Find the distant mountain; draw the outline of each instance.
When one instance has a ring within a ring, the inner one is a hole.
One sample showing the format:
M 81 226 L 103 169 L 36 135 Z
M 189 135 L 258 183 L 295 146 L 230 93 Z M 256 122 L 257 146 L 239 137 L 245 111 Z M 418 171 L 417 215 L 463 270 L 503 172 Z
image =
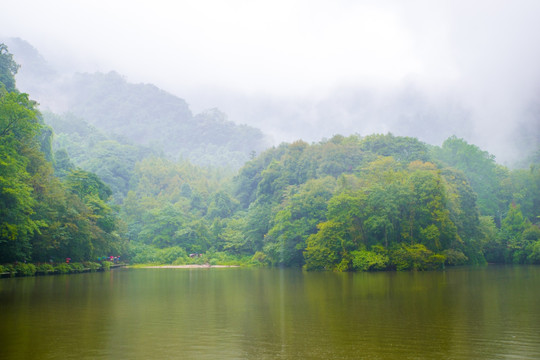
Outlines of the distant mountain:
M 136 144 L 147 146 L 174 159 L 183 158 L 202 166 L 218 166 L 238 169 L 247 161 L 253 152 L 260 152 L 268 147 L 270 143 L 259 129 L 244 125 L 240 125 L 228 120 L 226 115 L 217 109 L 212 109 L 197 115 L 193 115 L 186 101 L 150 84 L 131 84 L 117 72 L 62 74 L 51 67 L 34 47 L 20 39 L 7 39 L 5 42 L 21 67 L 17 76 L 18 87 L 23 91 L 27 92 L 41 104 L 42 108 L 58 112 L 69 112 L 84 120 L 106 134 L 113 134 Z

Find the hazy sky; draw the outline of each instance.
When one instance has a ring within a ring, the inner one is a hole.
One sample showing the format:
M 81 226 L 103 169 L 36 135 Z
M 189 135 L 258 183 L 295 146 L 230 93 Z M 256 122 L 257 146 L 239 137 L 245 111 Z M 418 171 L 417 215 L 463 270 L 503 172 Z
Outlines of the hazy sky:
M 0 36 L 24 38 L 39 50 L 47 60 L 70 70 L 85 71 L 118 71 L 131 82 L 150 82 L 187 100 L 195 112 L 216 106 L 228 113 L 231 120 L 273 129 L 263 122 L 279 115 L 279 111 L 257 120 L 249 119 L 262 110 L 241 111 L 242 101 L 269 99 L 275 104 L 282 100 L 286 103 L 313 104 L 330 96 L 338 89 L 368 87 L 377 93 L 388 91 L 412 82 L 429 94 L 457 94 L 471 112 L 477 139 L 483 131 L 491 138 L 483 143 L 494 153 L 496 144 L 519 123 L 519 114 L 532 99 L 540 99 L 540 0 L 491 1 L 380 1 L 305 1 L 281 0 L 265 1 L 241 0 L 153 1 L 73 0 L 19 0 L 5 2 L 0 13 Z M 287 129 L 282 125 L 273 130 L 287 141 Z M 365 129 L 350 122 L 351 132 Z M 306 114 L 313 110 L 304 109 L 298 114 Z M 302 136 L 294 132 L 289 137 Z

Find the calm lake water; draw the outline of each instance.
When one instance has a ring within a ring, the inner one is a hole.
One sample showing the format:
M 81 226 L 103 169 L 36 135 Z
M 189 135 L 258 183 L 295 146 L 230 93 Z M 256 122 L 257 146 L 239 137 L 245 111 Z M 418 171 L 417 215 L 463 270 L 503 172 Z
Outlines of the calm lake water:
M 201 269 L 123 269 L 102 273 L 6 279 L 0 279 L 0 358 L 7 359 L 301 359 L 540 359 L 540 267 L 489 266 L 420 273 L 307 273 L 299 270 L 223 268 Z

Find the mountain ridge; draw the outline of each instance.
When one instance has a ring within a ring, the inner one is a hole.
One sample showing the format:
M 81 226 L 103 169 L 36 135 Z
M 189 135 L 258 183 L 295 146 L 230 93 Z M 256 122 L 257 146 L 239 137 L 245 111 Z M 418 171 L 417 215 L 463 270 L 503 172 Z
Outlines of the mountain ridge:
M 196 165 L 226 167 L 238 169 L 255 153 L 260 152 L 270 146 L 268 138 L 261 130 L 247 125 L 240 125 L 228 120 L 225 114 L 216 109 L 211 109 L 194 115 L 185 100 L 151 84 L 139 84 L 129 83 L 119 72 L 62 74 L 52 68 L 33 46 L 21 39 L 9 39 L 7 43 L 17 62 L 21 64 L 17 77 L 18 86 L 21 90 L 32 94 L 43 108 L 58 113 L 71 113 L 83 119 L 105 133 L 119 135 L 136 144 L 149 147 L 173 159 L 188 159 Z

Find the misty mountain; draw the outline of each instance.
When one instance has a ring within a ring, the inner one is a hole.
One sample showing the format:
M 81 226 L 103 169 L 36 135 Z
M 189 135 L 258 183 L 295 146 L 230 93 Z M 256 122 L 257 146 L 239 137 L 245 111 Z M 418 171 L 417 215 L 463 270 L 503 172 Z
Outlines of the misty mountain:
M 226 115 L 217 109 L 208 110 L 196 115 L 192 114 L 188 104 L 185 100 L 166 92 L 151 84 L 131 84 L 117 72 L 62 74 L 51 67 L 35 49 L 25 41 L 18 39 L 10 39 L 7 43 L 16 60 L 21 66 L 17 76 L 18 86 L 22 91 L 30 93 L 40 103 L 42 108 L 62 113 L 67 112 L 79 117 L 106 134 L 114 134 L 136 144 L 147 146 L 174 159 L 181 158 L 188 159 L 198 165 L 228 166 L 236 169 L 249 159 L 251 153 L 263 151 L 269 144 L 262 132 L 256 128 L 244 125 L 238 125 L 228 120 Z
M 113 132 L 137 143 L 152 147 L 174 158 L 180 156 L 197 164 L 227 164 L 238 169 L 252 151 L 259 152 L 270 145 L 302 139 L 309 142 L 316 142 L 340 134 L 345 136 L 354 134 L 365 135 L 390 132 L 395 135 L 416 137 L 429 144 L 440 145 L 446 138 L 455 135 L 477 145 L 495 155 L 498 162 L 511 166 L 527 167 L 531 156 L 540 149 L 540 91 L 534 96 L 514 96 L 510 99 L 501 98 L 502 85 L 493 89 L 494 94 L 479 94 L 477 88 L 470 89 L 462 86 L 428 86 L 412 76 L 393 86 L 374 86 L 368 83 L 350 83 L 329 89 L 324 93 L 306 96 L 280 96 L 205 88 L 188 96 L 189 103 L 152 85 L 130 83 L 116 72 L 60 75 L 62 72 L 49 66 L 34 48 L 23 41 L 12 39 L 6 42 L 22 66 L 17 77 L 18 87 L 38 100 L 42 106 L 56 112 L 71 112 L 106 132 Z M 191 109 L 207 109 L 208 105 L 220 107 L 194 115 Z M 237 122 L 250 125 L 238 125 L 227 120 L 225 113 Z
M 440 144 L 448 137 L 454 135 L 467 138 L 473 137 L 475 131 L 470 109 L 449 94 L 427 93 L 414 83 L 410 82 L 391 90 L 376 89 L 360 85 L 336 88 L 323 96 L 307 99 L 254 99 L 230 98 L 231 109 L 226 108 L 226 112 L 237 112 L 233 107 L 242 108 L 243 118 L 259 119 L 255 125 L 267 133 L 274 134 L 275 137 L 286 137 L 289 142 L 298 138 L 291 134 L 303 134 L 302 139 L 313 142 L 338 134 L 345 135 L 359 134 L 364 136 L 369 134 L 391 132 L 396 135 L 416 137 L 430 144 Z
M 55 174 L 60 177 L 66 176 L 75 168 L 80 168 L 98 175 L 101 180 L 111 188 L 112 194 L 115 203 L 121 203 L 129 190 L 131 180 L 137 163 L 147 158 L 157 158 L 160 154 L 147 147 L 136 145 L 122 138 L 108 135 L 98 130 L 80 118 L 70 113 L 59 115 L 49 112 L 43 112 L 43 119 L 53 130 L 55 135 L 53 143 Z

